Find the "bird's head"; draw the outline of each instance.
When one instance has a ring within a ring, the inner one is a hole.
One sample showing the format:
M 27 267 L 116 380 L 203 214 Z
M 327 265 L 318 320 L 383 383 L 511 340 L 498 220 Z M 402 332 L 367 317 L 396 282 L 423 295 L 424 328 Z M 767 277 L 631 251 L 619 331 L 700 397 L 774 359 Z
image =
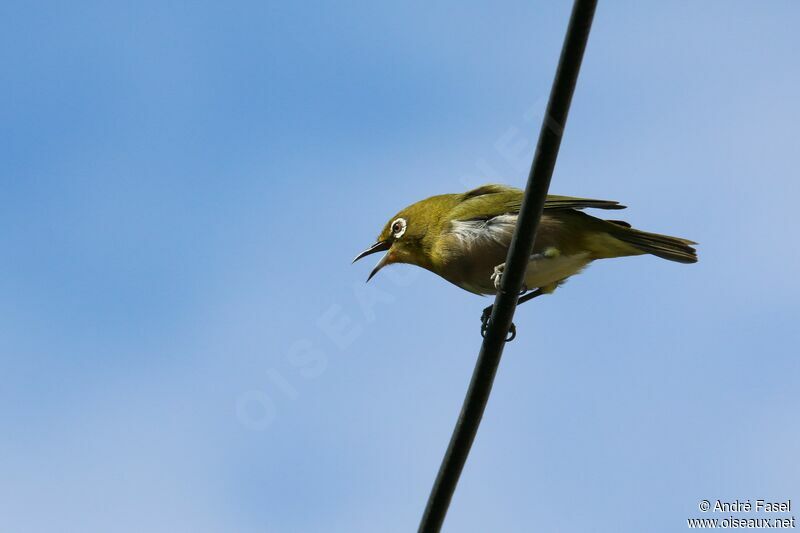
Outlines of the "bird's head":
M 405 263 L 431 269 L 432 265 L 431 250 L 433 243 L 433 238 L 441 227 L 443 216 L 446 209 L 442 204 L 440 197 L 433 197 L 413 204 L 402 210 L 390 219 L 386 224 L 374 244 L 355 257 L 354 262 L 369 255 L 383 251 L 387 252 L 376 265 L 367 279 L 368 282 L 379 270 L 392 263 Z

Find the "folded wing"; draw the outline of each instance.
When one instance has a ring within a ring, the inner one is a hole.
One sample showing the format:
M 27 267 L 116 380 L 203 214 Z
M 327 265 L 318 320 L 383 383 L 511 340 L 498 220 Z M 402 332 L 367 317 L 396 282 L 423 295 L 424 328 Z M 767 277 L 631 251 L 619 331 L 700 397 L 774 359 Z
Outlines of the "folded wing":
M 523 191 L 519 189 L 502 185 L 488 184 L 463 193 L 451 214 L 450 220 L 488 220 L 502 215 L 519 213 L 523 196 Z M 590 208 L 614 210 L 626 208 L 615 201 L 591 199 L 553 195 L 548 195 L 544 206 L 544 210 L 586 209 Z

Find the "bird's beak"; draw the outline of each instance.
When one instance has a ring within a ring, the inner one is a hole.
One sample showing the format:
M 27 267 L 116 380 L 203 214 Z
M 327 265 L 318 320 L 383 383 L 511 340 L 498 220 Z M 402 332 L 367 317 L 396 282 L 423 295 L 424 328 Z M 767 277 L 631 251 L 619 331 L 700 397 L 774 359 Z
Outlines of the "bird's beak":
M 352 263 L 354 263 L 362 258 L 372 254 L 388 250 L 392 244 L 388 241 L 378 241 L 370 247 L 356 256 Z M 390 262 L 388 261 L 389 254 L 387 254 L 379 261 L 366 280 L 369 281 L 381 269 Z
M 387 254 L 383 256 L 370 273 L 366 281 L 368 282 L 376 275 L 378 271 L 391 262 L 390 259 L 391 253 L 387 253 Z
M 379 252 L 388 250 L 391 246 L 389 240 L 385 241 L 379 241 L 374 244 L 359 254 L 354 258 L 353 263 L 369 255 Z

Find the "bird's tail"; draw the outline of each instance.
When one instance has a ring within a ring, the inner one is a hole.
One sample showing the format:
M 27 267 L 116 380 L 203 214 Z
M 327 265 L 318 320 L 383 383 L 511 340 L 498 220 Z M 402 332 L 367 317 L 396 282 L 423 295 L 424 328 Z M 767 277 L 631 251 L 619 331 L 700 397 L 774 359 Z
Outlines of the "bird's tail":
M 617 239 L 633 247 L 640 252 L 654 255 L 669 260 L 684 263 L 694 263 L 698 261 L 696 250 L 691 245 L 698 244 L 690 240 L 659 234 L 646 232 L 627 227 L 614 221 L 609 221 L 613 225 L 608 232 Z

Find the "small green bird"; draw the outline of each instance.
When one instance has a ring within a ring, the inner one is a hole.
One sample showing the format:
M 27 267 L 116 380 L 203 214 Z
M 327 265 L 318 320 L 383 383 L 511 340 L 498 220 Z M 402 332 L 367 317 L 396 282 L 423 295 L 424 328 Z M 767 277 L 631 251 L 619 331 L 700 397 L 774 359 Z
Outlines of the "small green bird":
M 459 194 L 445 194 L 431 197 L 413 204 L 400 211 L 385 225 L 375 244 L 357 256 L 353 262 L 373 253 L 388 251 L 371 272 L 367 281 L 385 266 L 394 263 L 406 263 L 421 267 L 468 291 L 479 294 L 495 294 L 499 288 L 505 261 L 523 197 L 523 191 L 503 185 L 490 184 Z M 624 221 L 600 219 L 583 213 L 581 209 L 592 208 L 613 210 L 625 208 L 619 202 L 548 195 L 525 276 L 525 290 L 536 290 L 536 295 L 551 293 L 569 277 L 580 272 L 593 260 L 647 254 L 682 263 L 693 263 L 697 261 L 695 241 L 636 230 Z

